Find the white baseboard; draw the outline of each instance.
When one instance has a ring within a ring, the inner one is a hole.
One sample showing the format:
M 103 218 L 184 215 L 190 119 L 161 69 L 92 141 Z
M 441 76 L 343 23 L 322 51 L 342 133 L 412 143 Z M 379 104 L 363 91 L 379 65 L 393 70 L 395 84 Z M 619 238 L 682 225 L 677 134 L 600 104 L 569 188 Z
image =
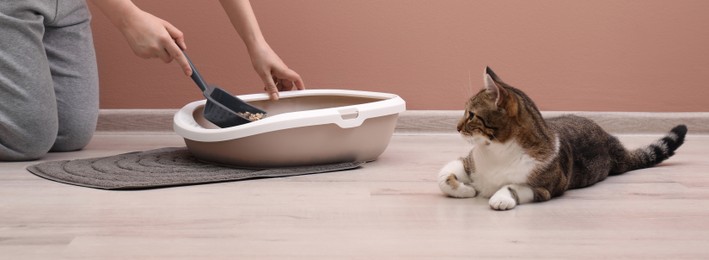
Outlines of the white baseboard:
M 709 112 L 692 112 L 670 113 L 640 112 L 594 112 L 546 111 L 541 113 L 545 118 L 549 118 L 567 114 L 572 114 L 585 117 L 595 121 L 610 133 L 629 134 L 658 133 L 665 133 L 675 126 L 681 124 L 687 125 L 690 134 L 709 134 Z M 463 111 L 441 110 L 415 110 L 413 111 L 407 111 L 400 116 L 397 128 L 397 132 L 418 133 L 432 133 L 455 132 L 456 125 L 458 121 L 463 115 Z
M 610 133 L 627 134 L 664 133 L 676 125 L 683 124 L 687 125 L 690 134 L 709 134 L 709 112 L 682 112 L 674 113 L 638 112 L 551 112 L 541 112 L 545 118 L 553 117 L 565 114 L 573 114 L 586 117 L 595 121 Z M 100 113 L 97 131 L 141 132 L 164 131 L 172 131 L 172 118 L 177 109 L 102 109 Z M 455 133 L 456 124 L 464 112 L 456 110 L 410 110 L 401 114 L 399 118 L 396 131 L 400 133 Z

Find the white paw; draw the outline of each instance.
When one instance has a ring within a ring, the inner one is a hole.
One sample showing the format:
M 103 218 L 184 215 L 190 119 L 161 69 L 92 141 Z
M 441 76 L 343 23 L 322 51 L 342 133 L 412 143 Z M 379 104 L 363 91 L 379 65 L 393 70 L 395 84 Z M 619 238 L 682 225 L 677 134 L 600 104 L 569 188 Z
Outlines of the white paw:
M 451 174 L 448 179 L 446 179 L 443 183 L 439 185 L 442 191 L 447 195 L 451 197 L 460 198 L 472 198 L 477 195 L 477 191 L 471 186 L 467 184 L 457 181 L 454 175 Z
M 517 204 L 515 200 L 509 191 L 505 189 L 506 190 L 501 190 L 497 192 L 490 198 L 489 203 L 490 207 L 495 210 L 509 210 L 515 208 Z
M 449 196 L 459 198 L 471 198 L 477 196 L 477 191 L 467 182 L 470 182 L 461 160 L 456 160 L 449 163 L 440 170 L 438 177 L 438 184 L 442 192 Z

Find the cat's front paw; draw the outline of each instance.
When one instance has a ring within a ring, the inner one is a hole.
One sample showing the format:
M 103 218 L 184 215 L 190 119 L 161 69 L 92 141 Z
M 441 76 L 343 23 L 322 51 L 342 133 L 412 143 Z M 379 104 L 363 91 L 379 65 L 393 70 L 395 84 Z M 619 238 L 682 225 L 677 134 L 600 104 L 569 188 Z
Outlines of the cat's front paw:
M 439 181 L 439 186 L 442 192 L 451 197 L 462 198 L 471 198 L 477 196 L 477 191 L 471 186 L 462 182 L 458 181 L 458 180 L 455 174 L 451 174 Z
M 438 179 L 439 187 L 443 193 L 451 197 L 462 198 L 471 198 L 477 196 L 477 191 L 470 184 L 471 181 L 466 172 L 463 162 L 460 160 L 454 160 L 445 165 L 439 172 Z
M 517 203 L 510 192 L 506 190 L 501 190 L 495 193 L 489 200 L 489 204 L 492 209 L 497 210 L 509 210 L 515 208 L 517 205 Z

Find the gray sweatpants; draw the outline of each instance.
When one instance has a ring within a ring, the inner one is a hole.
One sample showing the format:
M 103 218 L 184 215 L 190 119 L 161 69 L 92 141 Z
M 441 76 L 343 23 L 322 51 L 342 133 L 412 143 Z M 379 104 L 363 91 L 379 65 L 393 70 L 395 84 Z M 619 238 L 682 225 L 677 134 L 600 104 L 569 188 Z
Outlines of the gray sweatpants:
M 90 14 L 84 0 L 16 0 L 9 1 L 1 0 L 0 5 L 0 161 L 29 160 L 40 158 L 49 151 L 69 151 L 81 149 L 89 142 L 95 130 L 98 113 L 98 77 L 95 54 L 90 25 Z

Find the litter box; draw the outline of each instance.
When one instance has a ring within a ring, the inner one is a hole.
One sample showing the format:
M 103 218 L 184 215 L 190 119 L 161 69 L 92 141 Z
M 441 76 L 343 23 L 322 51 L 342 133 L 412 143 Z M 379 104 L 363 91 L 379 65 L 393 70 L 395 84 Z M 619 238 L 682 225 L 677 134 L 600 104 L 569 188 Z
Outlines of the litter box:
M 266 93 L 237 96 L 243 100 L 266 111 L 267 117 L 249 123 L 227 128 L 220 128 L 205 119 L 202 114 L 206 100 L 197 101 L 187 104 L 174 115 L 174 131 L 184 138 L 188 150 L 197 158 L 201 160 L 238 167 L 261 168 L 313 165 L 346 162 L 360 162 L 376 160 L 384 151 L 388 145 L 396 125 L 398 114 L 405 111 L 405 101 L 395 94 L 350 90 L 328 89 L 318 89 L 281 92 L 279 101 L 270 101 Z

